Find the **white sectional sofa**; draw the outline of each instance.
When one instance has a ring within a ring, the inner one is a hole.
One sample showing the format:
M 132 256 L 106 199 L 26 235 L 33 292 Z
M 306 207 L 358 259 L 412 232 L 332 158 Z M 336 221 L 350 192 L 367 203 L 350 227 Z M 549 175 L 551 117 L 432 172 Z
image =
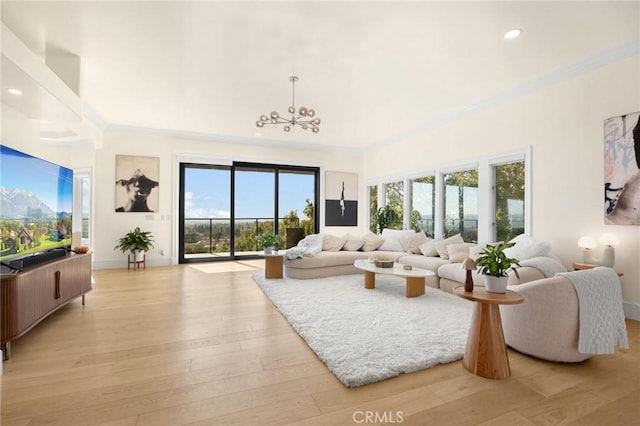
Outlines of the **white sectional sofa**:
M 427 278 L 427 286 L 434 288 L 438 288 L 451 293 L 454 287 L 464 284 L 466 272 L 460 265 L 467 256 L 473 257 L 480 249 L 478 245 L 463 242 L 459 235 L 443 240 L 431 240 L 412 231 L 386 231 L 380 236 L 370 234 L 360 237 L 347 236 L 341 237 L 324 235 L 323 250 L 314 256 L 284 260 L 285 274 L 289 278 L 308 279 L 350 274 L 362 274 L 361 270 L 355 268 L 354 261 L 360 259 L 376 258 L 393 259 L 395 262 L 433 271 L 435 276 Z M 545 278 L 545 273 L 534 266 L 520 266 L 518 270 L 519 279 L 514 273 L 510 272 L 508 285 L 515 285 Z M 472 277 L 476 285 L 484 285 L 482 277 L 474 271 Z M 531 239 L 529 237 L 520 240 L 523 247 L 530 246 Z M 544 253 L 548 255 L 548 248 L 535 254 L 531 249 L 527 255 Z M 359 238 L 365 239 L 364 252 L 359 244 Z M 377 238 L 378 244 L 366 244 Z M 525 254 L 521 248 L 520 255 Z M 389 247 L 393 250 L 384 250 Z M 380 239 L 385 241 L 380 244 Z

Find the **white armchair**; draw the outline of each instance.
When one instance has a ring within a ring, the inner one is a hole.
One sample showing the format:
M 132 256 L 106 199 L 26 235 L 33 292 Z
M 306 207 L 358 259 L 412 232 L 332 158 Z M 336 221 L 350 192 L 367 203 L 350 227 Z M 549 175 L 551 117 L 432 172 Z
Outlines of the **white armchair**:
M 579 311 L 578 296 L 574 286 L 570 280 L 560 276 L 546 278 L 519 285 L 512 288 L 523 296 L 525 301 L 521 304 L 500 306 L 505 341 L 507 345 L 520 352 L 542 359 L 560 362 L 578 362 L 586 360 L 593 355 L 578 352 L 579 322 Z

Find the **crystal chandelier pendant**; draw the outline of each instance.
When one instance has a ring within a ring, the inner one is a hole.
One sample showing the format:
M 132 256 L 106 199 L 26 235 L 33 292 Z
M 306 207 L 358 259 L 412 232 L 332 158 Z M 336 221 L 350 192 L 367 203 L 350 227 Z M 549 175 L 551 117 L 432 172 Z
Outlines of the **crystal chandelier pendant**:
M 321 120 L 315 116 L 315 110 L 303 106 L 296 110 L 295 103 L 295 84 L 298 80 L 298 76 L 290 76 L 289 80 L 292 84 L 292 101 L 291 105 L 288 109 L 288 113 L 291 114 L 291 118 L 286 118 L 273 111 L 268 115 L 261 115 L 256 122 L 257 127 L 262 128 L 266 125 L 284 124 L 283 129 L 286 132 L 290 132 L 292 127 L 298 126 L 305 130 L 310 130 L 314 133 L 318 133 Z

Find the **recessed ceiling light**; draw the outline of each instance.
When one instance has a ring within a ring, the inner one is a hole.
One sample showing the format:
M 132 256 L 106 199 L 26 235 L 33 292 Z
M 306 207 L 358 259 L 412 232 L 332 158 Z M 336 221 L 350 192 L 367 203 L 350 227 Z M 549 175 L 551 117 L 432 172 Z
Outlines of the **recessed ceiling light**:
M 8 87 L 7 92 L 13 95 L 19 96 L 23 94 L 21 90 L 13 88 L 9 88 Z
M 508 31 L 504 34 L 504 38 L 508 40 L 511 40 L 517 38 L 522 32 L 522 30 L 518 28 L 514 29 L 512 29 Z

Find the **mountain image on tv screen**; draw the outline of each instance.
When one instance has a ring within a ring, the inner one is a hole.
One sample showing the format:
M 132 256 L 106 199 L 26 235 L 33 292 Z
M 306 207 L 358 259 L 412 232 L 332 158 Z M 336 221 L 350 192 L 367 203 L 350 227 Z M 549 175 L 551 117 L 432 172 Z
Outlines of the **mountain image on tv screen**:
M 73 192 L 73 170 L 24 153 L 0 144 L 0 260 L 31 255 L 66 246 L 71 246 Z

